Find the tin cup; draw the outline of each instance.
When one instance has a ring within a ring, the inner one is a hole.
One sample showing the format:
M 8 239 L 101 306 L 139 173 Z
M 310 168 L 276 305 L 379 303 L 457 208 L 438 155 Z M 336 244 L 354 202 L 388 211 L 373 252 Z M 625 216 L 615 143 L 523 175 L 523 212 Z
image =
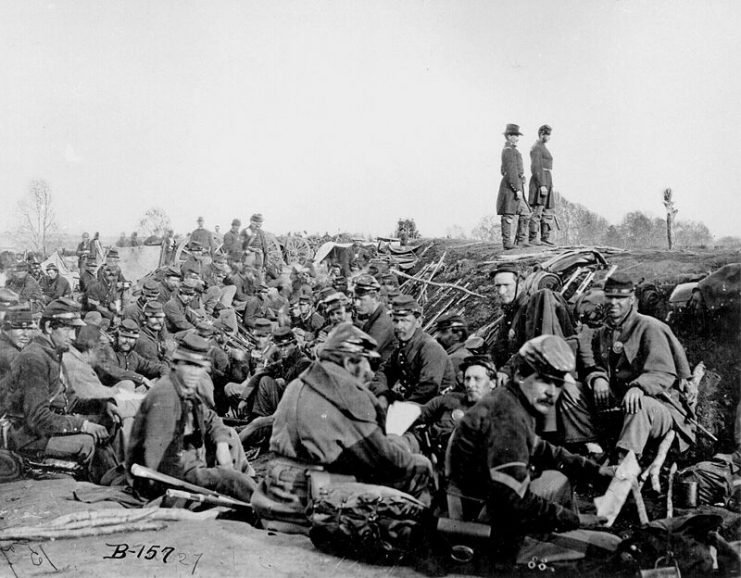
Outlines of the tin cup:
M 698 485 L 697 481 L 686 480 L 679 483 L 678 488 L 678 495 L 677 495 L 679 507 L 686 508 L 697 508 L 697 499 Z

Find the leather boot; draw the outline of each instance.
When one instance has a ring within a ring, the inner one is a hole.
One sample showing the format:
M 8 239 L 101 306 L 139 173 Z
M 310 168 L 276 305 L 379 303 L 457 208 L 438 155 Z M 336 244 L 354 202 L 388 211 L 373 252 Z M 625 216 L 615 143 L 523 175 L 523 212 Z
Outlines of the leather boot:
M 501 231 L 503 246 L 504 250 L 509 250 L 514 248 L 512 237 L 512 221 L 513 217 L 510 215 L 505 215 L 501 217 Z
M 539 245 L 541 244 L 538 239 L 540 231 L 540 221 L 535 219 L 532 215 L 529 221 L 529 243 L 532 245 Z

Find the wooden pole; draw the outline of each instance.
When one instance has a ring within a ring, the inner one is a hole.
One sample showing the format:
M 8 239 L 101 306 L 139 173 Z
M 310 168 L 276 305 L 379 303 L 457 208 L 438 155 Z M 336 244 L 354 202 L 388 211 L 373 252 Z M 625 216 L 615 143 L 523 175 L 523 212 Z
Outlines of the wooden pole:
M 672 192 L 671 188 L 666 188 L 663 194 L 664 198 L 664 203 L 667 213 L 666 221 L 667 227 L 667 235 L 668 247 L 671 251 L 673 247 L 673 228 L 675 216 L 678 211 L 674 206 L 672 198 Z

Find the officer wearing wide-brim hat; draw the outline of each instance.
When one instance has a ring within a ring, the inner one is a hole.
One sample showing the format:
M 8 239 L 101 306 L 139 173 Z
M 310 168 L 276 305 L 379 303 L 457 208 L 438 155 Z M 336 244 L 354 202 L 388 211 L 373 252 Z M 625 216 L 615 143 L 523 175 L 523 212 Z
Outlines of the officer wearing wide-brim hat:
M 513 249 L 516 244 L 527 247 L 528 224 L 530 216 L 530 210 L 524 198 L 524 189 L 525 177 L 522 156 L 516 147 L 521 134 L 518 124 L 508 124 L 504 132 L 506 142 L 501 155 L 501 171 L 502 177 L 496 202 L 497 214 L 501 215 L 501 225 L 503 244 L 505 250 Z M 513 229 L 515 217 L 518 216 L 517 231 L 513 241 Z

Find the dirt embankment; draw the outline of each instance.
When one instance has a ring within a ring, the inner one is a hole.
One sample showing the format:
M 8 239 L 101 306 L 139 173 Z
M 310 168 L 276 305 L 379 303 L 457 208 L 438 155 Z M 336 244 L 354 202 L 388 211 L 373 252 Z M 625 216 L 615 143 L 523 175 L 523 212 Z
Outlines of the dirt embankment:
M 564 247 L 546 248 L 542 246 L 503 252 L 501 246 L 493 243 L 446 239 L 430 239 L 423 242 L 432 244 L 424 253 L 414 271 L 418 272 L 428 266 L 426 276 L 442 259 L 434 278 L 435 282 L 462 285 L 476 296 L 454 289 L 429 285 L 424 292 L 426 323 L 430 324 L 441 311 L 463 313 L 472 330 L 485 327 L 497 317 L 500 311 L 489 274 L 502 260 L 515 261 L 524 273 L 531 271 L 534 266 L 569 248 Z M 741 379 L 741 333 L 738 310 L 698 323 L 672 327 L 684 346 L 691 366 L 703 361 L 709 372 L 717 374 L 717 379 L 705 379 L 701 387 L 698 415 L 701 423 L 716 434 L 720 441 L 716 444 L 701 436 L 692 457 L 705 457 L 719 451 L 730 451 L 733 443 L 733 417 L 738 402 Z M 699 279 L 727 264 L 741 262 L 741 249 L 708 250 L 704 249 L 675 251 L 653 250 L 622 250 L 602 249 L 602 253 L 609 264 L 628 274 L 637 282 L 653 286 L 658 298 L 648 313 L 662 320 L 666 319 L 669 297 L 676 284 Z M 417 284 L 414 294 L 420 295 L 423 285 Z

